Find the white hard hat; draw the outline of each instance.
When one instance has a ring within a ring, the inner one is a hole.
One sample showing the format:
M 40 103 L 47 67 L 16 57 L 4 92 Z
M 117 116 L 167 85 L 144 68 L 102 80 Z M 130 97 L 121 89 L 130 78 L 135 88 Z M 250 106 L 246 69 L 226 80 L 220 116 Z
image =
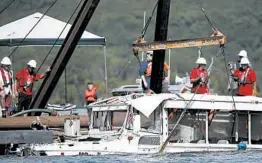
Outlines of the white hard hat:
M 28 65 L 34 68 L 36 68 L 37 63 L 36 62 L 35 60 L 30 60 L 28 63 Z
M 240 62 L 241 65 L 246 64 L 250 64 L 249 60 L 247 59 L 249 58 L 242 58 Z
M 205 64 L 206 66 L 207 62 L 206 64 L 206 59 L 202 57 L 201 57 L 197 59 L 196 63 L 199 64 Z
M 4 57 L 1 62 L 2 65 L 11 65 L 11 61 L 8 57 Z
M 242 50 L 238 53 L 238 57 L 239 56 L 247 58 L 247 54 L 246 50 Z
M 147 51 L 146 54 L 153 54 L 153 51 Z

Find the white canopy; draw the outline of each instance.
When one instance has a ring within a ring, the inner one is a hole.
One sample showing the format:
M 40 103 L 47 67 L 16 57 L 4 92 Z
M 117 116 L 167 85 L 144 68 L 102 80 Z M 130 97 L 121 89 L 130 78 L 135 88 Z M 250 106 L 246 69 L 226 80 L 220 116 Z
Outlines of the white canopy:
M 215 95 L 191 94 L 186 93 L 182 94 L 164 94 L 155 94 L 148 96 L 141 97 L 130 101 L 129 102 L 133 107 L 142 113 L 148 118 L 152 112 L 163 102 L 163 108 L 194 109 L 199 109 L 208 110 L 212 109 L 219 110 L 219 109 L 223 110 L 232 111 L 236 110 L 241 111 L 262 111 L 262 98 L 258 97 L 250 96 L 234 96 L 234 102 L 233 102 L 232 96 L 219 96 Z M 234 108 L 234 103 L 235 103 L 236 108 Z M 192 101 L 189 105 L 187 104 Z
M 53 45 L 60 34 L 65 27 L 66 23 L 61 21 L 45 15 L 41 20 L 26 38 L 22 43 L 21 46 L 30 46 L 28 45 L 37 46 L 44 46 Z M 14 46 L 18 45 L 35 25 L 38 21 L 44 14 L 38 13 L 33 14 L 0 27 L 0 46 Z M 105 45 L 106 41 L 104 37 L 97 36 L 89 32 L 85 31 L 82 36 L 78 44 L 79 45 Z M 55 45 L 61 45 L 71 27 L 68 23 L 64 31 Z

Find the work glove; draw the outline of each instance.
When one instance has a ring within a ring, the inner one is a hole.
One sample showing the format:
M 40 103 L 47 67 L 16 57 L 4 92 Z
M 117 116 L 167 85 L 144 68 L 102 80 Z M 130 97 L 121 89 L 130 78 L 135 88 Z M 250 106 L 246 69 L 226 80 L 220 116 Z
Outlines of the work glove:
M 46 75 L 47 74 L 51 71 L 51 68 L 49 66 L 46 71 Z

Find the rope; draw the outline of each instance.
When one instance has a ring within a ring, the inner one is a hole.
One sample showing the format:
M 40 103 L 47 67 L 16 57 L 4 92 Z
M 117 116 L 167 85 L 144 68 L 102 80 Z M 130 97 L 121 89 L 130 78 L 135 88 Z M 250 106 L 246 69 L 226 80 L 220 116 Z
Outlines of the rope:
M 55 0 L 49 7 L 46 11 L 42 16 L 33 27 L 26 35 L 23 39 L 15 48 L 12 52 L 8 57 L 10 58 L 18 48 L 24 41 L 27 37 L 33 30 L 38 24 L 47 13 L 54 5 L 58 0 Z
M 78 4 L 77 6 L 71 15 L 69 19 L 64 27 L 56 40 L 49 51 L 44 59 L 41 63 L 37 71 L 38 73 L 39 71 L 46 60 L 50 54 L 54 47 L 57 42 L 62 34 L 69 23 L 73 16 L 76 12 L 83 0 L 81 0 Z
M 159 152 L 163 152 L 172 135 L 175 130 L 175 129 L 180 121 L 182 119 L 186 112 L 189 108 L 192 102 L 194 97 L 196 94 L 196 93 L 200 87 L 201 86 L 198 86 L 195 91 L 191 99 L 190 100 L 186 105 L 183 111 L 180 116 L 175 125 L 171 131 L 169 135 L 165 141 L 160 148 Z M 186 101 L 183 97 L 176 93 L 177 96 L 181 98 L 186 102 Z
M 8 3 L 10 4 L 7 4 L 0 12 L 0 16 L 12 3 L 16 0 L 13 0 Z
M 159 0 L 158 0 L 153 9 L 151 15 L 148 19 L 141 33 L 141 38 L 144 38 L 145 35 L 149 25 L 151 21 L 155 11 L 156 7 L 158 6 Z

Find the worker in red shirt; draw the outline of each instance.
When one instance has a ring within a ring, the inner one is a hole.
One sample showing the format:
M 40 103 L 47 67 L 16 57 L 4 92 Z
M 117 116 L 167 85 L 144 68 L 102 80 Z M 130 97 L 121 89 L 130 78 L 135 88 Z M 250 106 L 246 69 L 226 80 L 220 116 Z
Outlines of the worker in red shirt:
M 27 110 L 28 110 L 30 104 L 32 99 L 32 91 L 34 82 L 40 80 L 38 79 L 43 79 L 46 75 L 46 74 L 51 71 L 48 67 L 48 71 L 47 69 L 46 73 L 40 74 L 39 74 L 35 72 L 36 66 L 37 64 L 35 60 L 30 60 L 27 65 L 27 68 L 24 68 L 19 71 L 16 75 L 16 80 L 15 84 L 16 96 L 18 96 L 18 105 L 16 111 L 16 112 L 20 112 L 22 109 Z M 30 115 L 32 114 L 27 114 Z
M 241 67 L 233 71 L 233 79 L 238 82 L 237 96 L 257 96 L 256 76 L 256 74 L 254 70 L 249 66 L 250 64 L 248 58 L 242 58 L 240 62 L 240 65 Z
M 205 58 L 199 57 L 196 62 L 198 65 L 197 67 L 192 69 L 190 75 L 190 81 L 193 85 L 191 91 L 192 93 L 201 94 L 205 94 L 209 92 L 209 88 L 208 81 L 209 78 L 208 73 L 205 68 L 207 63 L 206 62 Z
M 236 94 L 238 96 L 257 96 L 256 76 L 256 74 L 254 70 L 250 67 L 250 63 L 248 59 L 249 58 L 242 58 L 240 62 L 240 68 L 237 69 L 233 71 L 233 78 L 238 84 L 238 86 Z M 248 134 L 248 122 L 246 118 L 245 122 L 245 126 Z
M 87 107 L 88 117 L 88 125 L 92 124 L 91 123 L 91 120 L 92 116 L 91 118 L 92 108 L 90 107 L 88 107 L 88 105 L 96 101 L 97 99 L 97 93 L 98 87 L 94 86 L 92 82 L 88 82 L 87 85 L 87 87 L 85 91 L 85 98 Z M 89 127 L 88 128 L 89 130 Z
M 207 64 L 205 58 L 201 57 L 197 59 L 196 64 L 198 64 L 198 66 L 197 67 L 192 69 L 190 75 L 190 81 L 193 85 L 191 91 L 192 93 L 199 94 L 210 94 L 210 90 L 208 81 L 209 79 L 208 73 L 205 68 Z M 215 114 L 215 110 L 210 110 L 208 118 L 209 122 L 209 126 L 211 124 L 212 120 L 213 119 Z
M 1 62 L 0 73 L 0 94 L 1 102 L 0 104 L 2 108 L 2 117 L 6 118 L 6 112 L 10 106 L 12 102 L 12 97 L 16 97 L 14 95 L 13 89 L 14 91 L 14 85 L 12 80 L 13 74 L 10 68 L 11 64 L 12 64 L 10 59 L 8 57 L 4 57 Z

